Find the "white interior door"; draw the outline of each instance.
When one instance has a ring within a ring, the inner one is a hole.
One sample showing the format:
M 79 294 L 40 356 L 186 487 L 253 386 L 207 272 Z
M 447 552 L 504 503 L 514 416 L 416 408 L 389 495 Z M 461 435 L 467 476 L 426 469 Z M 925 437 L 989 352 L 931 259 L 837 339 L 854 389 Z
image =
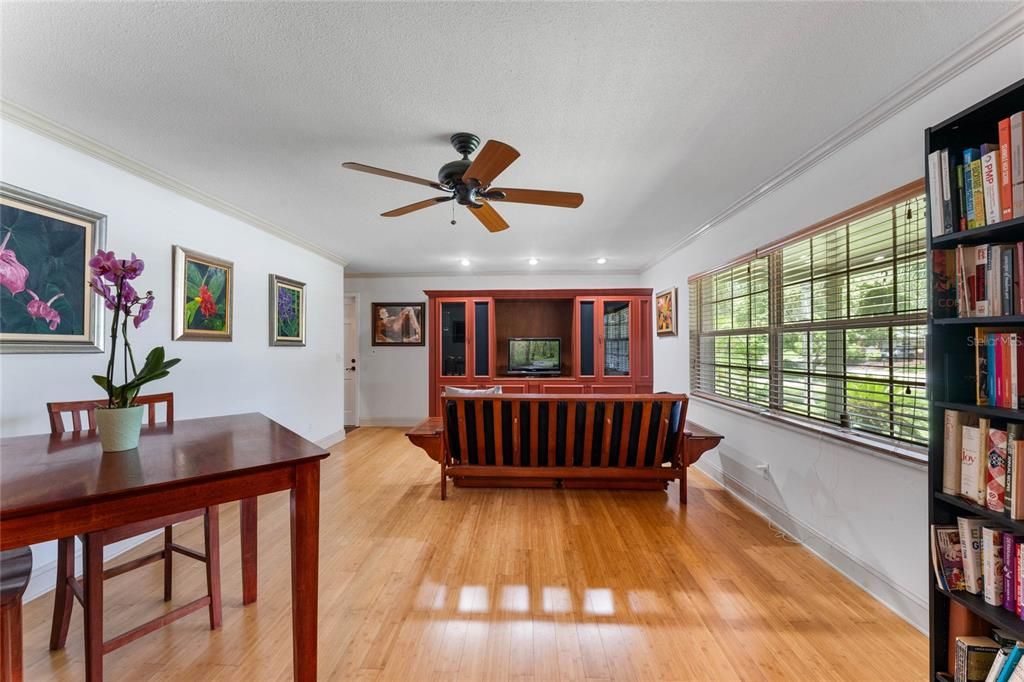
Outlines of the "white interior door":
M 346 295 L 344 303 L 344 424 L 346 426 L 359 426 L 359 297 L 355 295 Z

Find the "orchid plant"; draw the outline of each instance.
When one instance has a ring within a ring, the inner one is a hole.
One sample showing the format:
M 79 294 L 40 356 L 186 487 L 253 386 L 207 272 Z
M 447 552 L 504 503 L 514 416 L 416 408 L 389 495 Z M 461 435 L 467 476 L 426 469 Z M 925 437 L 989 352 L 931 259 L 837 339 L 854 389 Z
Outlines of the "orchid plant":
M 133 253 L 130 260 L 117 259 L 113 251 L 98 250 L 96 254 L 89 262 L 91 273 L 90 288 L 103 299 L 108 310 L 113 311 L 110 335 L 112 341 L 106 375 L 93 375 L 93 380 L 108 394 L 108 409 L 131 407 L 142 386 L 148 383 L 168 376 L 170 368 L 179 363 L 179 359 L 165 360 L 164 347 L 156 347 L 149 352 L 141 368 L 137 368 L 131 345 L 128 340 L 128 324 L 130 320 L 136 329 L 147 320 L 153 308 L 155 298 L 152 291 L 147 291 L 145 295 L 140 295 L 131 284 L 144 270 L 144 262 Z M 118 349 L 119 332 L 123 347 L 122 359 L 124 383 L 115 385 L 116 356 Z M 132 374 L 129 379 L 129 366 Z

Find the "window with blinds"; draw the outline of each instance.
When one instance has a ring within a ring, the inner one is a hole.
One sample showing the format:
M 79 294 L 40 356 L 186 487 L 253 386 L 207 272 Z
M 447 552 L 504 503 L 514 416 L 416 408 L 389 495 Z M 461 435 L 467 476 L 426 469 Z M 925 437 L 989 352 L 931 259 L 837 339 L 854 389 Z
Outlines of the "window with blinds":
M 690 279 L 690 326 L 691 390 L 863 433 L 916 444 L 927 443 L 927 407 L 925 397 L 925 326 L 927 310 L 926 229 L 925 198 L 919 183 L 763 249 L 725 268 Z

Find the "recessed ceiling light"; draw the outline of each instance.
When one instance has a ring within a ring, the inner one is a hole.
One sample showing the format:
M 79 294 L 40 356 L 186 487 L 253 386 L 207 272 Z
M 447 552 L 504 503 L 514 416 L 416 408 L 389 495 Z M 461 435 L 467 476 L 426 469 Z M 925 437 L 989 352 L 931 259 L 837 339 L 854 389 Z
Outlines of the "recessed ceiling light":
M 535 257 L 531 257 L 528 261 L 529 265 L 533 266 L 538 264 L 539 260 Z
M 467 258 L 464 258 L 460 259 L 460 264 L 465 267 L 468 267 L 470 264 L 470 260 Z
M 607 263 L 607 258 L 603 257 L 601 257 L 596 260 L 597 264 L 603 265 L 603 264 Z

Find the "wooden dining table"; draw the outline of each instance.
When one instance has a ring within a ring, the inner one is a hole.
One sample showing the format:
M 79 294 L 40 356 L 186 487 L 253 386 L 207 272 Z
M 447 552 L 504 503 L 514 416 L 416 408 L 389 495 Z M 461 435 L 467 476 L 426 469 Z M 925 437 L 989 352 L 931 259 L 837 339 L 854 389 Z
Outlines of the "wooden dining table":
M 243 604 L 257 600 L 257 496 L 290 489 L 293 668 L 295 681 L 310 682 L 317 678 L 317 636 L 320 463 L 329 453 L 260 413 L 183 420 L 143 428 L 138 449 L 104 454 L 95 431 L 0 438 L 0 549 L 4 550 L 109 528 L 240 499 L 240 522 Z M 86 680 L 97 682 L 102 679 L 103 656 L 86 656 Z M 87 633 L 97 624 L 85 622 Z

